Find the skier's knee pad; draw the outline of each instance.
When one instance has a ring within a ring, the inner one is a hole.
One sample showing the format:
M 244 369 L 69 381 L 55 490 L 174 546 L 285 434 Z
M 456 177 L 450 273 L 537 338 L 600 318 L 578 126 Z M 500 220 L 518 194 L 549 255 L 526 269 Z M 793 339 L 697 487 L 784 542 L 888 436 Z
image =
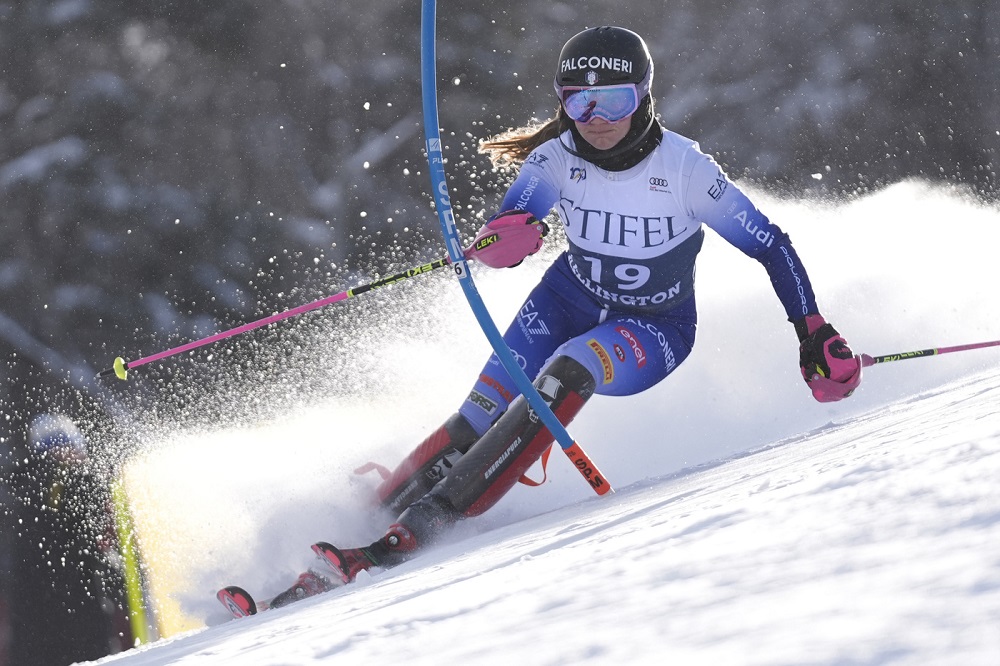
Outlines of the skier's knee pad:
M 394 512 L 400 511 L 423 496 L 443 478 L 448 475 L 453 467 L 479 437 L 461 414 L 455 413 L 442 425 L 417 446 L 377 488 L 378 497 L 382 506 Z
M 454 467 L 447 478 L 435 492 L 444 496 L 455 509 L 465 516 L 479 515 L 494 505 L 538 459 L 553 441 L 553 436 L 530 407 L 524 397 L 520 396 L 490 430 L 480 438 Z M 567 356 L 558 356 L 540 374 L 533 385 L 563 426 L 569 423 L 595 391 L 596 381 L 590 371 L 577 361 Z
M 579 396 L 585 401 L 591 397 L 596 389 L 596 380 L 594 376 L 585 366 L 570 356 L 560 355 L 552 359 L 549 363 L 540 373 L 534 383 L 535 387 L 551 406 L 550 399 L 554 401 L 557 397 L 545 391 L 546 387 L 554 380 L 567 390 Z

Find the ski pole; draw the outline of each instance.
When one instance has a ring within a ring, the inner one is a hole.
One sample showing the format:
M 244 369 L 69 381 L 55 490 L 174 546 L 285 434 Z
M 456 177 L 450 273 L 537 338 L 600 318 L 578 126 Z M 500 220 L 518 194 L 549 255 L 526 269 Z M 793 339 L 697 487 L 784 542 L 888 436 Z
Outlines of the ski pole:
M 432 271 L 450 264 L 450 258 L 440 258 L 428 263 L 412 267 L 404 271 L 347 290 L 228 330 L 132 361 L 126 361 L 121 357 L 116 357 L 112 368 L 101 371 L 98 376 L 105 377 L 113 374 L 122 380 L 126 380 L 128 370 L 228 338 L 356 296 L 377 288 L 393 284 Z
M 877 356 L 871 356 L 867 354 L 861 354 L 862 366 L 867 367 L 878 364 L 889 362 L 921 357 L 939 355 L 949 353 L 979 349 L 996 346 L 1000 346 L 1000 340 L 976 343 L 946 347 L 942 347 L 899 353 Z

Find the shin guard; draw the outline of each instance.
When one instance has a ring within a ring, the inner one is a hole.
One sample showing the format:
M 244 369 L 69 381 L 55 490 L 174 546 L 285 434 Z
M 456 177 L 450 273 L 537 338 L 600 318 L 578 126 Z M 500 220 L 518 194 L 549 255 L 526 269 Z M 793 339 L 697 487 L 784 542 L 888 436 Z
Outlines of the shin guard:
M 378 487 L 376 491 L 381 505 L 393 512 L 401 511 L 424 495 L 443 478 L 448 475 L 454 465 L 477 439 L 475 431 L 461 415 L 456 413 L 412 451 Z
M 448 476 L 434 489 L 433 493 L 442 497 L 462 516 L 479 515 L 494 505 L 538 459 L 555 439 L 521 395 L 512 404 L 495 425 L 476 442 L 451 470 Z M 596 382 L 592 374 L 576 360 L 566 356 L 559 356 L 544 369 L 534 384 L 561 423 L 565 425 L 571 421 L 595 391 Z

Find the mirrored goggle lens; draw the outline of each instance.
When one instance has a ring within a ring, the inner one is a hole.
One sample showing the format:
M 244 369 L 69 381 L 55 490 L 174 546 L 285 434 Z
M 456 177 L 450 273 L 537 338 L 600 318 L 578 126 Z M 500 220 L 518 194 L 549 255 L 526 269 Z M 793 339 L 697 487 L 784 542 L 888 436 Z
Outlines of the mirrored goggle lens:
M 597 116 L 609 122 L 617 122 L 635 113 L 639 105 L 639 97 L 635 84 L 587 88 L 577 88 L 567 87 L 562 89 L 561 96 L 563 106 L 570 118 L 578 122 L 587 123 Z

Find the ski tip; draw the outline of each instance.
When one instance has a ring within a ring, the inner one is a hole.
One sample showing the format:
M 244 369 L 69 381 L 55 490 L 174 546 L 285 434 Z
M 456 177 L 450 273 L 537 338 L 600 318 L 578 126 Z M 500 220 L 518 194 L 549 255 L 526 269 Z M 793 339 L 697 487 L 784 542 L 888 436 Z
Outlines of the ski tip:
M 241 618 L 256 614 L 258 610 L 257 606 L 251 595 L 245 590 L 237 586 L 228 586 L 221 589 L 217 592 L 217 598 L 228 611 L 236 618 Z
M 332 568 L 336 571 L 344 583 L 350 582 L 350 578 L 347 572 L 347 566 L 344 556 L 338 548 L 327 542 L 316 542 L 311 547 L 315 554 L 323 560 Z

